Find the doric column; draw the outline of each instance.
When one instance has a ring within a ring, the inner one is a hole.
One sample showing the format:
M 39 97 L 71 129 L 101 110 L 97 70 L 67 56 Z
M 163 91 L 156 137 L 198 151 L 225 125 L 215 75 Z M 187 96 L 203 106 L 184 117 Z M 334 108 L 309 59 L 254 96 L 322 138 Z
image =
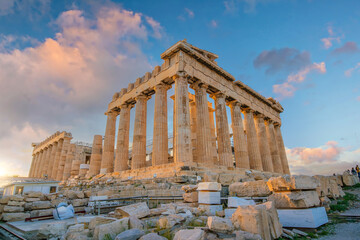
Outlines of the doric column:
M 253 110 L 247 108 L 243 110 L 244 118 L 244 123 L 246 132 L 248 147 L 248 151 L 250 164 L 250 168 L 253 169 L 262 171 L 263 170 L 260 151 L 255 127 L 254 123 Z
M 48 149 L 46 146 L 43 150 L 43 153 L 39 167 L 39 178 L 43 178 L 44 177 L 45 169 L 45 165 L 48 158 Z
M 280 158 L 282 163 L 283 173 L 288 174 L 290 174 L 289 166 L 284 143 L 282 136 L 281 130 L 279 124 L 274 124 L 274 128 L 277 141 L 277 143 L 279 150 Z
M 105 134 L 103 151 L 101 163 L 101 168 L 100 172 L 106 174 L 104 173 L 109 173 L 113 172 L 114 168 L 114 148 L 115 140 L 116 122 L 116 118 L 119 112 L 113 111 L 107 113 L 107 121 Z
M 261 114 L 256 114 L 255 117 L 255 126 L 257 134 L 258 143 L 259 145 L 262 163 L 263 169 L 263 171 L 269 172 L 273 172 L 273 165 L 272 160 L 269 143 L 267 138 L 265 125 L 264 122 L 264 116 Z
M 56 179 L 57 181 L 61 181 L 63 177 L 64 169 L 67 156 L 70 146 L 70 144 L 71 138 L 67 137 L 64 137 L 61 154 L 60 153 L 60 158 L 59 162 L 57 175 Z
M 52 145 L 50 145 L 47 147 L 46 154 L 46 158 L 44 162 L 43 171 L 42 170 L 43 174 L 41 175 L 45 176 L 45 175 L 49 176 L 49 169 L 48 169 L 49 167 L 51 155 L 52 147 Z
M 211 129 L 209 114 L 208 106 L 207 91 L 206 93 L 207 86 L 201 83 L 197 83 L 192 86 L 195 91 L 196 113 L 196 132 L 197 162 L 209 164 L 213 164 L 212 158 L 213 160 Z
M 194 162 L 197 162 L 197 155 L 198 157 L 197 150 L 197 140 L 196 133 L 197 129 L 196 112 L 196 105 L 195 101 L 190 100 L 190 97 L 189 97 L 190 119 L 191 138 L 192 156 Z
M 128 170 L 129 150 L 129 141 L 130 119 L 130 114 L 131 106 L 127 105 L 123 105 L 122 107 L 121 105 L 119 124 L 117 140 L 116 154 L 115 165 L 115 172 L 119 172 L 121 171 Z
M 189 101 L 188 90 L 188 84 L 186 79 L 183 73 L 178 73 L 180 74 L 174 77 L 175 83 L 175 105 L 174 112 L 175 110 L 174 119 L 174 162 L 193 162 L 192 151 L 191 138 L 190 115 Z
M 66 157 L 66 161 L 65 162 L 63 174 L 62 181 L 66 181 L 70 178 L 71 174 L 71 170 L 73 159 L 74 161 L 75 153 L 75 145 L 73 144 L 69 144 L 69 146 Z
M 90 165 L 88 175 L 90 177 L 94 176 L 100 173 L 101 164 L 102 150 L 102 135 L 94 135 L 92 147 L 92 149 L 90 161 Z M 115 172 L 116 171 L 117 161 L 115 161 Z M 118 140 L 119 142 L 120 135 L 119 133 L 118 136 Z M 120 122 L 121 120 L 121 113 L 120 115 Z M 119 147 L 119 145 L 117 148 L 117 152 Z M 118 152 L 115 154 L 117 154 L 116 157 L 118 154 Z
M 269 119 L 268 118 L 265 122 L 266 131 L 267 135 L 268 142 L 269 142 L 272 159 L 273 165 L 273 171 L 279 173 L 283 173 L 282 165 L 278 147 L 277 144 L 274 128 L 273 121 Z
M 226 110 L 226 106 L 225 95 L 220 92 L 213 95 L 215 99 L 215 106 L 216 124 L 217 134 L 218 148 L 219 164 L 222 165 L 229 167 L 233 167 L 233 161 L 231 145 L 230 137 L 229 128 Z
M 75 150 L 74 152 L 75 152 L 74 160 L 72 161 L 71 172 L 70 170 L 71 174 L 71 178 L 72 178 L 79 175 L 80 166 L 81 162 L 81 158 L 80 160 L 77 153 L 77 148 L 76 144 L 71 144 Z
M 215 124 L 214 113 L 214 109 L 213 109 L 209 107 L 208 109 L 209 111 L 210 127 L 212 142 L 212 159 L 213 159 L 212 163 L 216 165 L 218 165 L 217 145 L 216 142 L 216 133 Z
M 153 141 L 152 156 L 152 166 L 163 164 L 168 164 L 168 127 L 167 104 L 167 91 L 170 87 L 167 85 L 162 83 L 155 87 L 155 98 L 154 121 Z
M 235 101 L 230 104 L 232 121 L 233 138 L 234 146 L 234 151 L 236 166 L 238 168 L 243 168 L 250 169 L 250 164 L 249 159 L 247 142 L 246 137 L 244 131 L 243 122 L 241 114 L 241 104 Z
M 52 147 L 50 159 L 48 170 L 48 176 L 51 180 L 52 176 L 52 171 L 54 166 L 56 155 L 57 148 L 58 146 L 58 142 L 54 142 L 53 144 L 52 142 Z
M 40 150 L 39 156 L 36 166 L 35 172 L 35 176 L 36 178 L 40 178 L 41 176 L 41 170 L 40 168 L 44 152 L 43 150 Z
M 30 167 L 28 176 L 29 178 L 33 176 L 32 175 L 34 167 L 36 156 L 34 153 L 32 156 L 32 159 Z
M 140 94 L 136 99 L 135 115 L 134 128 L 133 140 L 132 149 L 132 161 L 131 168 L 134 169 L 142 168 L 146 166 L 146 126 L 147 104 L 147 96 Z
M 59 167 L 60 158 L 62 150 L 63 144 L 64 139 L 60 139 L 58 142 L 58 144 L 56 152 L 55 159 L 52 172 L 51 178 L 55 180 L 57 179 L 57 175 Z

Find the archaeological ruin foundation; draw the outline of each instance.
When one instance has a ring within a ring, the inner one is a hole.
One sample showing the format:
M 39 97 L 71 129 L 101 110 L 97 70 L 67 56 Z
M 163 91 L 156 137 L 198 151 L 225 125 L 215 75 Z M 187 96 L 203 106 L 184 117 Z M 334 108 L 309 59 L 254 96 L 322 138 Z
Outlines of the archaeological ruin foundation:
M 65 180 L 73 176 L 89 177 L 101 174 L 114 174 L 121 178 L 145 178 L 151 176 L 166 176 L 166 169 L 188 166 L 201 166 L 210 169 L 225 169 L 230 171 L 240 169 L 248 169 L 272 173 L 286 174 L 290 173 L 281 131 L 281 121 L 280 114 L 284 109 L 274 98 L 266 98 L 236 79 L 216 64 L 217 55 L 189 44 L 184 40 L 177 43 L 160 55 L 164 63 L 145 75 L 114 94 L 106 112 L 107 118 L 104 140 L 101 135 L 94 135 L 90 164 L 82 168 L 78 167 L 86 162 L 74 159 L 74 145 L 70 144 L 71 134 L 64 132 L 56 134 L 40 144 L 34 146 L 33 157 L 29 177 L 42 177 L 46 174 L 50 179 Z M 147 126 L 147 102 L 153 95 L 155 99 L 154 115 L 154 126 Z M 173 104 L 173 147 L 169 150 L 168 104 Z M 147 161 L 146 128 L 153 128 L 151 161 Z M 130 140 L 130 111 L 133 107 L 135 112 L 132 146 Z M 168 103 L 167 91 L 174 86 L 175 94 L 171 97 L 173 101 Z M 227 106 L 231 109 L 231 117 L 226 112 Z M 117 130 L 115 125 L 119 115 L 119 124 Z M 215 106 L 209 101 L 208 96 L 214 100 Z M 195 94 L 189 93 L 190 87 Z M 231 118 L 231 126 L 228 125 Z

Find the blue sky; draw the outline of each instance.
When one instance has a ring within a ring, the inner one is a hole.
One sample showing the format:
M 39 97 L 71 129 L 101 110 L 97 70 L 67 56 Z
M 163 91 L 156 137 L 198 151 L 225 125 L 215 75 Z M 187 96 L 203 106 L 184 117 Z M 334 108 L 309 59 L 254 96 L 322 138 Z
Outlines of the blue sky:
M 310 174 L 340 172 L 360 160 L 360 131 L 358 125 L 360 117 L 360 48 L 360 1 L 248 0 L 205 1 L 93 1 L 9 0 L 0 2 L 0 72 L 1 96 L 0 105 L 3 112 L 0 117 L 3 124 L 0 128 L 0 163 L 7 166 L 0 175 L 19 173 L 25 176 L 31 160 L 31 150 L 30 143 L 40 141 L 58 130 L 71 131 L 75 139 L 91 142 L 93 134 L 104 134 L 106 119 L 103 114 L 114 93 L 157 65 L 161 65 L 160 54 L 176 42 L 183 39 L 194 45 L 219 55 L 218 64 L 235 77 L 263 95 L 277 98 L 284 107 L 282 131 L 292 172 Z M 148 130 L 150 134 L 152 126 L 150 120 Z

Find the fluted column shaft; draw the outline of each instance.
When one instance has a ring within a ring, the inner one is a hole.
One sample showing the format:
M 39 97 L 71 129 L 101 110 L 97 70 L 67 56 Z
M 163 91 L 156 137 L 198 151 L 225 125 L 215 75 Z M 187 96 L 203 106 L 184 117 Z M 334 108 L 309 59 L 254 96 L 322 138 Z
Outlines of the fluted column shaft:
M 275 133 L 274 126 L 272 120 L 266 120 L 265 123 L 266 130 L 268 142 L 269 142 L 272 159 L 273 165 L 273 171 L 279 173 L 283 173 L 282 164 L 279 152 L 279 147 L 278 149 Z
M 47 151 L 46 156 L 46 157 L 43 168 L 43 176 L 47 175 L 48 177 L 49 175 L 49 169 L 48 169 L 49 167 L 51 155 L 52 147 L 52 145 L 49 145 L 46 151 Z
M 31 163 L 29 171 L 28 177 L 32 177 L 34 167 L 36 156 L 37 155 L 33 154 Z
M 58 143 L 55 156 L 55 160 L 54 162 L 52 171 L 51 178 L 55 180 L 56 178 L 57 180 L 57 174 L 58 172 L 60 159 L 62 150 L 63 144 L 64 139 L 60 139 L 58 142 Z
M 273 166 L 270 148 L 266 133 L 266 130 L 263 117 L 261 114 L 257 114 L 256 116 L 255 114 L 255 126 L 257 134 L 258 142 L 260 150 L 261 157 L 263 169 L 263 171 L 272 172 L 273 172 Z
M 236 166 L 238 168 L 243 168 L 250 169 L 250 164 L 249 159 L 247 142 L 246 137 L 244 131 L 243 122 L 241 114 L 241 104 L 238 102 L 232 102 L 230 105 L 231 111 L 232 123 L 233 137 L 234 147 L 234 151 Z
M 219 164 L 225 166 L 229 167 L 233 167 L 233 162 L 231 144 L 230 137 L 229 128 L 226 110 L 226 106 L 225 95 L 221 93 L 218 93 L 214 95 L 215 101 L 215 108 L 216 122 L 217 134 L 218 148 Z
M 72 162 L 71 169 L 70 174 L 71 172 L 71 177 L 74 177 L 79 175 L 81 160 L 81 158 L 80 160 L 77 154 L 77 148 L 75 144 L 71 144 L 75 150 L 74 152 L 75 152 L 74 160 Z
M 39 156 L 36 166 L 35 173 L 35 177 L 37 178 L 41 177 L 41 171 L 40 173 L 41 169 L 40 168 L 44 152 L 42 149 L 39 154 Z
M 43 155 L 40 165 L 40 171 L 39 169 L 40 176 L 38 177 L 43 178 L 46 171 L 46 167 L 49 155 L 49 150 L 47 146 L 46 149 L 45 147 L 43 151 Z
M 212 144 L 212 163 L 218 165 L 217 145 L 216 144 L 216 131 L 215 127 L 214 110 L 211 108 L 209 108 L 209 115 L 211 132 Z
M 209 116 L 207 93 L 206 92 L 206 86 L 200 83 L 193 86 L 195 91 L 196 113 L 196 130 L 197 162 L 202 163 L 213 164 L 212 157 L 213 159 L 212 150 L 212 145 L 211 128 Z
M 246 109 L 243 111 L 244 117 L 244 123 L 246 132 L 248 147 L 248 151 L 250 164 L 250 168 L 253 169 L 263 171 L 261 156 L 258 142 L 257 137 L 257 135 L 254 122 L 253 111 L 250 109 Z
M 105 134 L 104 141 L 103 153 L 101 163 L 101 173 L 109 173 L 113 172 L 114 168 L 114 148 L 115 140 L 116 122 L 116 118 L 118 114 L 118 112 L 113 111 L 115 112 L 108 112 L 107 115 L 107 121 Z
M 67 152 L 66 159 L 63 172 L 62 180 L 65 181 L 69 179 L 71 175 L 71 171 L 72 163 L 74 159 L 75 155 L 75 145 L 73 144 L 69 144 L 68 150 Z
M 188 87 L 187 80 L 181 72 L 180 76 L 177 76 L 174 78 L 175 82 L 175 98 L 174 131 L 174 162 L 193 162 L 191 139 L 190 112 L 189 104 Z
M 121 171 L 128 170 L 129 150 L 129 141 L 130 119 L 130 113 L 131 107 L 132 106 L 125 105 L 121 106 L 119 124 L 117 140 L 116 154 L 115 167 L 115 172 L 119 172 Z
M 288 174 L 290 174 L 289 166 L 284 143 L 281 131 L 280 126 L 279 124 L 275 124 L 274 127 L 276 137 L 277 141 L 277 143 L 279 150 L 280 157 L 282 164 L 283 173 Z
M 132 162 L 131 167 L 132 169 L 136 169 L 146 167 L 146 126 L 147 104 L 147 96 L 140 94 L 136 99 L 135 115 L 134 130 L 133 138 L 132 155 Z
M 65 137 L 63 141 L 62 150 L 60 155 L 60 159 L 59 162 L 57 175 L 56 180 L 61 181 L 63 178 L 64 169 L 66 161 L 66 160 L 70 146 L 70 143 L 71 139 L 67 137 Z
M 52 171 L 54 166 L 56 155 L 57 148 L 58 146 L 58 142 L 54 142 L 52 145 L 52 148 L 50 158 L 48 170 L 48 177 L 51 178 L 52 178 Z
M 102 135 L 94 135 L 91 154 L 89 170 L 88 175 L 90 177 L 94 176 L 100 173 L 101 164 L 102 150 Z M 115 172 L 116 170 L 116 162 L 118 161 L 115 161 Z M 119 140 L 120 135 L 118 133 L 118 142 Z M 120 115 L 120 122 L 121 120 L 121 113 Z
M 189 102 L 190 112 L 190 120 L 191 138 L 192 156 L 194 162 L 197 162 L 198 151 L 197 150 L 197 142 L 196 131 L 197 127 L 196 114 L 196 105 L 195 101 L 191 101 Z
M 168 128 L 167 105 L 167 94 L 168 86 L 164 84 L 160 84 L 155 87 L 155 98 L 154 121 L 153 141 L 152 158 L 152 166 L 168 163 Z

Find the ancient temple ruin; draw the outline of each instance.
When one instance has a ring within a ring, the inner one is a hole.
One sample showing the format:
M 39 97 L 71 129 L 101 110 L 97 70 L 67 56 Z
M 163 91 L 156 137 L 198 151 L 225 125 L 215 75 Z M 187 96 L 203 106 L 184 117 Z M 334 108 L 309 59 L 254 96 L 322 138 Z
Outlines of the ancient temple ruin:
M 148 72 L 126 88 L 115 94 L 106 111 L 107 121 L 101 165 L 98 173 L 104 173 L 120 172 L 139 169 L 146 167 L 146 128 L 153 127 L 152 167 L 169 164 L 168 143 L 167 90 L 175 84 L 174 107 L 174 117 L 173 162 L 185 165 L 195 162 L 213 168 L 220 166 L 232 167 L 280 173 L 290 173 L 280 128 L 281 124 L 280 114 L 283 110 L 282 106 L 272 98 L 266 98 L 241 82 L 218 66 L 215 60 L 218 56 L 210 52 L 198 48 L 184 41 L 179 41 L 160 56 L 165 62 L 160 66 L 156 66 L 152 73 Z M 154 126 L 146 126 L 147 108 L 147 100 L 155 94 Z M 130 157 L 129 152 L 130 109 L 135 107 L 135 118 L 132 151 Z M 234 159 L 231 147 L 228 118 L 226 111 L 227 104 L 231 109 L 231 115 L 234 149 Z M 209 114 L 208 95 L 215 100 L 216 136 L 214 129 L 214 118 Z M 191 125 L 192 117 L 196 120 L 196 141 L 193 141 Z M 120 116 L 118 130 L 115 153 L 116 116 Z M 189 87 L 195 91 L 194 99 L 189 98 Z M 129 167 L 129 157 L 131 162 Z

